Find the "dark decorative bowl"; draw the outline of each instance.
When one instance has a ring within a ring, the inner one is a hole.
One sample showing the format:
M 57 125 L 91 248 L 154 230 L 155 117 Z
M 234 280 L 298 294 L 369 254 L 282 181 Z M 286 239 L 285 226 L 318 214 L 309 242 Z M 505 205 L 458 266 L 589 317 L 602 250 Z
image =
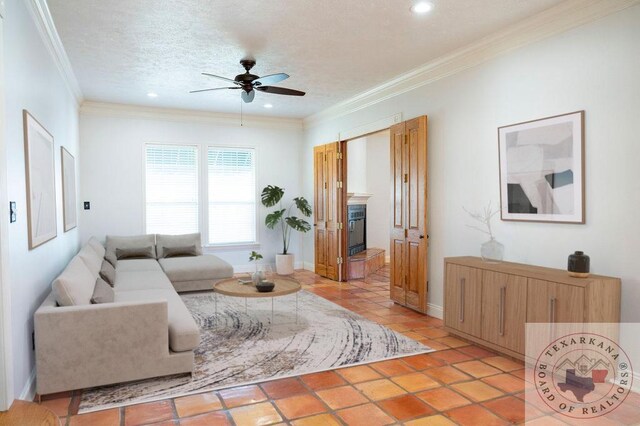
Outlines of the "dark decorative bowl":
M 262 281 L 256 284 L 256 289 L 260 292 L 272 292 L 275 286 L 275 283 L 268 281 Z

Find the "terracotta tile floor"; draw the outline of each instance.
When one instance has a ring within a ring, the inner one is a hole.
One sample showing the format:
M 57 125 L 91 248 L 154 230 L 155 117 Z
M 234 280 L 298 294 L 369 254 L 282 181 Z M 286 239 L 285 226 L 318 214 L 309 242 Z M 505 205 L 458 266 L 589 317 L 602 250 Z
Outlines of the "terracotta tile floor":
M 308 271 L 296 271 L 295 276 L 307 290 L 432 347 L 437 352 L 256 384 L 207 392 L 201 394 L 81 415 L 77 415 L 81 390 L 45 397 L 42 403 L 56 412 L 64 425 L 237 425 L 360 425 L 371 426 L 392 424 L 419 425 L 499 425 L 523 423 L 525 410 L 524 389 L 531 384 L 524 381 L 524 368 L 522 363 L 502 356 L 449 335 L 442 327 L 442 321 L 396 305 L 389 300 L 389 269 L 385 267 L 365 280 L 339 283 L 324 279 Z M 566 424 L 559 415 L 549 417 L 545 406 L 530 407 L 537 417 L 535 425 Z M 640 422 L 638 410 L 621 409 L 617 419 L 625 424 Z

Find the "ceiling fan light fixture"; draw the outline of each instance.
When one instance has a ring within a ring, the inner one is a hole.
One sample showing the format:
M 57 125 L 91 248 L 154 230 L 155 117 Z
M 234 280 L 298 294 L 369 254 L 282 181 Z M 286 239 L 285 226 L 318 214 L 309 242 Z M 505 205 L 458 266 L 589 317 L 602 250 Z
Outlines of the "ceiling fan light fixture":
M 273 105 L 269 103 L 265 104 L 264 103 L 264 108 L 270 109 L 273 108 Z
M 148 92 L 147 95 L 149 98 L 157 98 L 158 96 L 158 94 L 154 92 Z
M 414 3 L 412 7 L 411 6 L 411 11 L 416 14 L 425 14 L 433 10 L 434 5 L 430 2 L 424 1 L 420 1 L 415 3 Z

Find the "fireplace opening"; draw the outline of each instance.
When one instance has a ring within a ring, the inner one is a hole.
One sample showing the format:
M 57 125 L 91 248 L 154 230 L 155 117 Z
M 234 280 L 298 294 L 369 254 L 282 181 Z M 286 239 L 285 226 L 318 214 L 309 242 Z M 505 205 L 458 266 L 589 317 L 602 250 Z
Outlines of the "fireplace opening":
M 357 205 L 348 205 L 348 255 L 352 256 L 366 249 L 366 204 L 359 204 Z

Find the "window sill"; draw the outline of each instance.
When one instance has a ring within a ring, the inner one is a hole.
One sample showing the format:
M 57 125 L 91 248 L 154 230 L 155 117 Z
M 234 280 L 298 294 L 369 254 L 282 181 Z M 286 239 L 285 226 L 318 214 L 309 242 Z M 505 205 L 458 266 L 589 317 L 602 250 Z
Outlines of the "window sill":
M 203 252 L 210 252 L 229 251 L 240 250 L 253 249 L 260 248 L 260 242 L 255 242 L 253 243 L 226 244 L 216 245 L 205 245 L 203 248 Z

